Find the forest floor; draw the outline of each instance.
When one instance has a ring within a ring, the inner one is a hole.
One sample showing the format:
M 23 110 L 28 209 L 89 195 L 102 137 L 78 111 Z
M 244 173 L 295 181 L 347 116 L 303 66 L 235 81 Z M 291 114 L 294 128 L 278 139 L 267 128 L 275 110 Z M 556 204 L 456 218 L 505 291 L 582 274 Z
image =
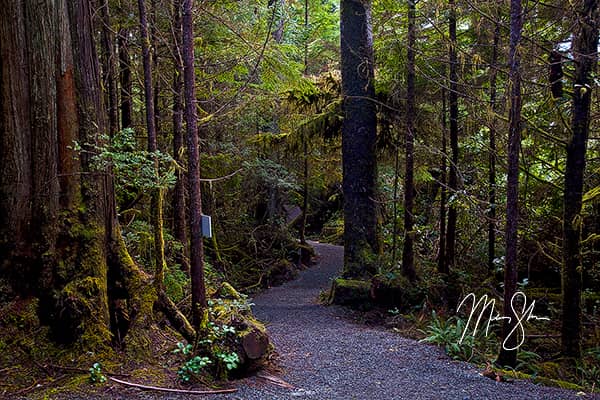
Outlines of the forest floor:
M 381 327 L 372 327 L 352 321 L 347 310 L 341 307 L 320 305 L 319 298 L 321 291 L 330 287 L 331 278 L 338 274 L 343 258 L 343 249 L 339 246 L 313 243 L 318 256 L 317 265 L 301 273 L 298 279 L 268 290 L 253 299 L 255 315 L 267 324 L 268 330 L 277 350 L 277 355 L 273 366 L 255 376 L 232 382 L 239 389 L 235 394 L 210 396 L 215 399 L 367 399 L 520 399 L 564 399 L 600 398 L 600 395 L 587 395 L 557 388 L 539 386 L 527 381 L 497 382 L 481 375 L 481 371 L 472 365 L 451 360 L 440 348 L 402 337 Z M 140 391 L 111 383 L 99 393 L 85 398 L 120 399 L 188 399 L 194 396 Z

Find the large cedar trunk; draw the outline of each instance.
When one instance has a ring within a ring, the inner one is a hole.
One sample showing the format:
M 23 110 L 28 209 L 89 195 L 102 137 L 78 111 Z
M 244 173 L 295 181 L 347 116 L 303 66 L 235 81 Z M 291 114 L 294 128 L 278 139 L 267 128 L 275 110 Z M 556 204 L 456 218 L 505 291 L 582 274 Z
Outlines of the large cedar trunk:
M 142 326 L 152 304 L 139 300 L 144 277 L 130 259 L 121 238 L 114 208 L 114 197 L 110 175 L 95 169 L 90 154 L 95 149 L 88 144 L 99 144 L 99 135 L 107 130 L 100 87 L 99 66 L 93 38 L 91 1 L 46 0 L 41 2 L 3 1 L 0 8 L 0 142 L 0 161 L 14 168 L 3 168 L 0 174 L 0 250 L 2 260 L 0 279 L 9 284 L 15 297 L 39 299 L 39 320 L 49 326 L 52 339 L 62 343 L 76 343 L 90 349 L 106 346 L 114 338 L 123 338 L 129 328 Z M 75 153 L 73 140 L 81 144 L 87 152 Z M 26 26 L 37 26 L 35 30 L 24 31 Z
M 376 109 L 374 101 L 375 95 L 374 87 L 373 46 L 371 19 L 371 0 L 341 0 L 341 53 L 342 91 L 344 99 L 344 118 L 342 130 L 343 183 L 344 205 L 344 277 L 369 277 L 378 271 L 373 256 L 379 253 L 380 248 L 377 231 L 376 174 Z

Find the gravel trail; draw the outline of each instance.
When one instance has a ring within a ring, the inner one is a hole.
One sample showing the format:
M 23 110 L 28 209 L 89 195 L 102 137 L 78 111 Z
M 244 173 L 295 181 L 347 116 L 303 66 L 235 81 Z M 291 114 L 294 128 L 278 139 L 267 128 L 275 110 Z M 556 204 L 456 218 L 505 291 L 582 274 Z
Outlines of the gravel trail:
M 320 291 L 329 287 L 332 277 L 338 274 L 343 258 L 343 249 L 339 246 L 313 243 L 319 256 L 318 264 L 300 274 L 298 279 L 264 292 L 254 299 L 256 316 L 266 322 L 270 335 L 279 353 L 278 362 L 281 371 L 272 374 L 294 387 L 281 387 L 259 377 L 248 378 L 234 383 L 240 390 L 233 395 L 210 396 L 214 399 L 370 399 L 457 399 L 461 400 L 490 399 L 508 400 L 513 399 L 582 399 L 575 392 L 554 388 L 538 386 L 526 381 L 499 383 L 480 375 L 477 369 L 468 364 L 451 360 L 439 348 L 407 339 L 381 329 L 355 324 L 344 317 L 344 310 L 334 306 L 326 307 L 319 304 L 317 299 Z M 189 397 L 143 393 L 143 399 L 181 399 Z M 588 395 L 582 398 L 600 398 Z

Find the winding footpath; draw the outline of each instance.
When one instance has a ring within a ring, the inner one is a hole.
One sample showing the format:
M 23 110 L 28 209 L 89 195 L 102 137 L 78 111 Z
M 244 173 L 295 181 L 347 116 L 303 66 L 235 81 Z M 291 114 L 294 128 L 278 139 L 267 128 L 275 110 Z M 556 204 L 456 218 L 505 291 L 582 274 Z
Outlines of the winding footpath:
M 437 347 L 419 343 L 382 329 L 355 324 L 345 317 L 345 310 L 335 306 L 326 307 L 318 303 L 319 293 L 330 286 L 331 278 L 338 274 L 343 261 L 343 247 L 312 243 L 319 256 L 317 265 L 301 273 L 298 279 L 264 292 L 254 299 L 256 316 L 266 322 L 269 332 L 278 352 L 277 363 L 279 371 L 244 379 L 233 384 L 240 389 L 234 394 L 209 396 L 213 399 L 267 400 L 272 399 L 362 399 L 366 400 L 389 399 L 431 400 L 446 399 L 469 400 L 489 399 L 508 400 L 545 399 L 549 400 L 586 399 L 600 399 L 598 395 L 579 396 L 575 392 L 536 385 L 525 381 L 499 383 L 482 376 L 476 368 L 466 363 L 451 360 Z M 130 396 L 114 398 L 171 399 L 189 399 L 195 396 L 161 394 L 137 391 Z
M 331 278 L 337 275 L 343 262 L 343 247 L 312 243 L 319 257 L 318 264 L 300 274 L 298 279 L 267 291 L 254 299 L 256 316 L 267 324 L 270 335 L 279 353 L 279 364 L 282 370 L 277 376 L 294 388 L 278 387 L 257 378 L 248 379 L 247 385 L 241 385 L 239 392 L 228 398 L 237 399 L 387 399 L 456 399 L 460 400 L 491 399 L 505 400 L 512 399 L 582 399 L 575 392 L 536 385 L 525 381 L 499 383 L 482 376 L 476 368 L 466 363 L 453 361 L 439 348 L 404 338 L 382 329 L 358 325 L 343 317 L 345 311 L 335 306 L 325 307 L 318 303 L 318 294 L 330 286 Z M 589 395 L 582 398 L 595 398 Z

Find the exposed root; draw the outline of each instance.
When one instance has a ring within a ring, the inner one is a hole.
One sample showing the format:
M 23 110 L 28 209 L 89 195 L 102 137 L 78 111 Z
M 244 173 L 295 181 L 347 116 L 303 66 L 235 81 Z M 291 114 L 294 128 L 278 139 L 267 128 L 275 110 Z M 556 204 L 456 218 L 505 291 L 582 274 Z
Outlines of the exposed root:
M 108 377 L 108 379 L 117 383 L 127 386 L 134 387 L 145 390 L 150 390 L 166 392 L 174 393 L 189 394 L 203 395 L 214 394 L 222 394 L 233 393 L 237 391 L 237 388 L 228 389 L 206 390 L 201 391 L 189 390 L 175 389 L 144 385 L 125 381 L 112 377 Z

